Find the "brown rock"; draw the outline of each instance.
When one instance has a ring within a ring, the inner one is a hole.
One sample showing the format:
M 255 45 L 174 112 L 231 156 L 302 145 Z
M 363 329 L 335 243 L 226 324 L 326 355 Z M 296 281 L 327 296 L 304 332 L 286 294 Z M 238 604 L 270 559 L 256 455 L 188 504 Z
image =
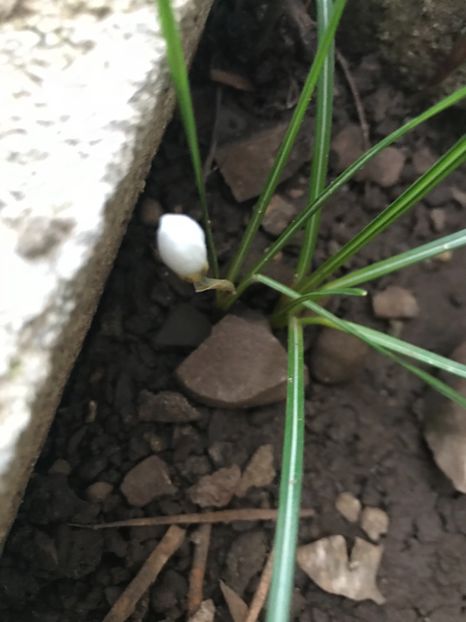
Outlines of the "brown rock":
M 226 143 L 217 149 L 216 160 L 222 173 L 236 200 L 240 202 L 250 199 L 259 195 L 269 174 L 276 154 L 286 131 L 287 124 L 281 123 L 269 128 L 261 130 L 231 142 Z M 285 180 L 298 170 L 302 163 L 309 160 L 309 128 L 306 128 L 298 138 L 297 142 L 282 176 L 281 181 Z
M 150 456 L 139 463 L 126 474 L 120 486 L 120 490 L 126 498 L 129 504 L 136 507 L 142 507 L 146 505 L 156 498 L 161 496 L 174 494 L 176 490 L 170 478 L 166 464 L 161 459 L 156 456 Z
M 414 153 L 412 160 L 413 165 L 415 170 L 418 175 L 422 175 L 424 173 L 434 164 L 437 159 L 437 157 L 432 151 L 429 147 L 423 147 Z
M 418 316 L 419 312 L 419 307 L 416 299 L 411 292 L 404 288 L 396 286 L 389 286 L 384 290 L 375 294 L 372 301 L 374 313 L 377 317 L 389 319 L 394 319 L 399 318 L 410 319 Z
M 185 397 L 179 393 L 171 391 L 162 391 L 156 394 L 143 390 L 139 396 L 138 416 L 141 421 L 145 421 L 165 423 L 184 423 L 198 420 L 202 416 L 197 409 L 189 403 Z
M 101 503 L 107 499 L 109 495 L 113 492 L 114 486 L 107 482 L 99 481 L 92 484 L 87 488 L 85 493 L 88 500 L 95 503 Z
M 267 208 L 262 222 L 262 226 L 265 231 L 271 235 L 276 236 L 280 235 L 281 233 L 297 214 L 299 210 L 296 206 L 290 203 L 277 194 L 275 194 L 272 198 Z
M 336 384 L 348 381 L 356 375 L 362 368 L 366 359 L 369 349 L 367 345 L 359 339 L 351 335 L 329 328 L 325 328 L 320 332 L 311 354 L 311 372 L 315 377 L 319 381 L 326 384 Z
M 430 210 L 429 214 L 432 225 L 433 230 L 438 233 L 443 231 L 445 227 L 446 221 L 446 211 L 441 208 L 434 208 Z
M 360 177 L 372 181 L 382 187 L 390 187 L 398 183 L 406 159 L 404 153 L 399 149 L 395 147 L 388 147 L 374 157 L 361 172 Z
M 375 507 L 368 507 L 370 506 L 364 508 L 361 514 L 361 527 L 370 538 L 374 541 L 378 541 L 382 535 L 384 535 L 388 532 L 389 522 L 388 514 L 382 509 Z
M 274 466 L 273 446 L 270 443 L 259 447 L 252 457 L 245 469 L 238 487 L 236 491 L 236 496 L 241 497 L 246 495 L 250 488 L 254 487 L 258 488 L 266 486 L 272 483 L 275 477 L 276 473 Z
M 339 172 L 344 170 L 357 159 L 361 156 L 364 150 L 363 145 L 363 139 L 361 129 L 357 124 L 348 124 L 336 135 L 332 142 L 331 148 L 336 156 L 335 169 Z
M 232 467 L 219 469 L 211 475 L 206 475 L 200 478 L 198 482 L 187 491 L 192 502 L 202 507 L 224 507 L 229 504 L 241 479 L 241 471 L 237 465 L 233 465 Z
M 434 455 L 435 460 L 438 466 L 452 482 L 455 488 L 462 493 L 466 493 L 466 410 L 457 404 L 436 393 L 432 392 L 426 403 L 426 409 L 424 421 L 424 435 Z M 466 398 L 466 379 L 453 376 L 445 373 L 443 379 L 449 383 L 453 388 Z M 453 360 L 466 365 L 466 341 L 455 349 L 451 356 Z
M 346 492 L 341 492 L 338 496 L 335 503 L 335 506 L 338 512 L 349 522 L 354 523 L 358 521 L 360 515 L 361 509 L 361 503 L 352 493 Z
M 210 337 L 179 366 L 176 372 L 177 377 L 183 387 L 200 401 L 206 404 L 228 408 L 235 408 L 264 405 L 283 400 L 286 396 L 287 372 L 287 356 L 283 347 L 266 326 L 230 314 L 222 319 L 214 328 Z

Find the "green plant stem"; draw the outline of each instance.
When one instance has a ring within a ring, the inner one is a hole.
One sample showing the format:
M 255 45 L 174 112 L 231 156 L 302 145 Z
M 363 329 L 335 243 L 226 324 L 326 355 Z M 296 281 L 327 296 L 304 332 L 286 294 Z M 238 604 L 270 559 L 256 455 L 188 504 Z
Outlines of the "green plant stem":
M 236 294 L 223 301 L 222 307 L 227 308 L 235 302 L 252 282 L 254 275 L 260 272 L 306 223 L 307 219 L 320 209 L 329 198 L 346 183 L 369 161 L 382 150 L 422 123 L 462 100 L 466 97 L 466 87 L 463 87 L 411 120 L 374 146 L 351 165 L 329 185 L 312 205 L 307 206 L 264 253 L 260 260 L 246 273 L 237 287 Z
M 292 316 L 289 321 L 288 336 L 288 379 L 284 444 L 282 456 L 282 468 L 280 484 L 279 505 L 274 545 L 273 572 L 267 611 L 267 622 L 287 622 L 289 619 L 295 567 L 296 550 L 301 492 L 303 464 L 304 432 L 304 371 L 303 348 L 303 330 L 300 321 Z
M 333 41 L 325 58 L 317 86 L 315 126 L 308 201 L 307 205 L 312 205 L 324 189 L 327 175 L 329 151 L 332 127 L 335 50 Z M 320 224 L 321 212 L 317 211 L 307 220 L 304 238 L 297 265 L 296 278 L 298 282 L 303 279 L 311 267 L 317 241 Z M 328 27 L 332 6 L 332 0 L 317 0 L 317 13 L 318 33 L 319 41 Z
M 336 0 L 335 5 L 329 25 L 319 44 L 318 49 L 287 130 L 264 188 L 254 208 L 252 215 L 237 251 L 228 269 L 226 278 L 234 283 L 261 223 L 265 211 L 279 182 L 297 136 L 327 53 L 334 39 L 335 33 L 345 5 L 346 0 Z
M 175 90 L 191 158 L 196 185 L 200 201 L 208 251 L 209 265 L 215 278 L 219 276 L 218 264 L 210 217 L 208 212 L 207 199 L 194 114 L 187 70 L 181 41 L 171 5 L 170 0 L 156 0 L 161 29 L 166 43 L 167 59 Z
M 309 291 L 316 287 L 337 270 L 365 245 L 381 233 L 420 200 L 454 170 L 466 161 L 466 136 L 461 139 L 450 149 L 427 171 L 406 190 L 389 206 L 340 249 L 337 253 L 322 264 L 309 278 L 304 281 L 299 289 L 304 292 Z

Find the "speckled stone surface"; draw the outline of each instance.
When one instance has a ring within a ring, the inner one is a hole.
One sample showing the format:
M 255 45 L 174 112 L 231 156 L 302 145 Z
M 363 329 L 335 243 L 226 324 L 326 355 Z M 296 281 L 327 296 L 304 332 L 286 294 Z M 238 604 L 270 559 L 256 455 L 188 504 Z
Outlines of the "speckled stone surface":
M 165 65 L 164 48 L 152 0 L 62 0 L 11 0 L 2 3 L 0 14 L 0 61 L 2 68 L 0 139 L 1 184 L 0 196 L 0 545 L 13 519 L 29 475 L 49 427 L 65 383 L 93 315 L 98 299 L 151 161 L 173 109 L 174 100 Z M 174 5 L 181 25 L 186 52 L 191 56 L 206 19 L 212 0 L 175 0 Z

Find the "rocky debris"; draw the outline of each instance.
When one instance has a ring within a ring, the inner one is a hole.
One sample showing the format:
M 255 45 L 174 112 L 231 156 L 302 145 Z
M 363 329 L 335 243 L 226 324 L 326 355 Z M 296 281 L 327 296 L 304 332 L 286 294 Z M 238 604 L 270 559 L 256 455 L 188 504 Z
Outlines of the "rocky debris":
M 172 495 L 177 491 L 171 480 L 165 462 L 158 457 L 154 455 L 145 459 L 130 470 L 125 476 L 120 486 L 121 491 L 125 497 L 130 506 L 143 507 L 158 497 L 168 495 Z
M 341 172 L 345 169 L 361 156 L 364 150 L 363 143 L 363 138 L 360 126 L 355 124 L 347 124 L 334 138 L 331 145 L 331 149 L 335 156 L 334 168 L 337 172 Z
M 452 482 L 456 490 L 466 494 L 466 410 L 459 405 L 436 393 L 432 392 L 426 402 L 424 421 L 424 434 L 428 444 L 434 455 L 435 460 L 438 466 Z M 447 382 L 457 391 L 466 398 L 466 379 L 452 376 L 445 373 L 442 378 Z M 451 355 L 451 359 L 466 365 L 466 341 L 460 344 Z
M 269 128 L 250 133 L 246 136 L 221 145 L 216 151 L 216 161 L 225 180 L 237 201 L 242 202 L 259 195 L 263 188 L 273 163 L 276 154 L 286 131 L 287 123 L 279 123 Z M 309 129 L 307 125 L 298 139 L 280 181 L 287 179 L 296 172 L 303 163 L 309 159 Z
M 238 408 L 263 405 L 283 400 L 286 396 L 287 370 L 287 356 L 283 347 L 267 327 L 262 324 L 235 316 L 229 314 L 215 326 L 210 337 L 179 366 L 176 372 L 177 377 L 182 386 L 198 400 L 208 405 L 230 408 Z
M 396 286 L 389 286 L 386 289 L 375 294 L 372 301 L 373 310 L 376 317 L 388 319 L 411 319 L 417 317 L 419 313 L 419 307 L 416 299 L 410 291 L 402 287 Z
M 452 187 L 451 188 L 451 194 L 453 199 L 462 207 L 466 208 L 466 192 L 465 192 L 458 188 L 454 186 Z
M 425 201 L 429 207 L 433 208 L 434 207 L 443 206 L 448 203 L 452 198 L 452 187 L 441 184 L 432 189 L 425 197 Z
M 324 328 L 320 332 L 311 353 L 311 360 L 310 364 L 311 372 L 318 381 L 327 384 L 336 384 L 348 381 L 354 377 L 362 368 L 368 355 L 369 349 L 367 345 L 359 339 L 353 336 L 340 331 L 328 328 Z
M 273 445 L 267 444 L 259 447 L 252 457 L 244 470 L 242 477 L 235 494 L 239 497 L 245 497 L 250 488 L 254 487 L 258 488 L 266 486 L 272 483 L 275 477 L 276 473 L 274 466 Z
M 101 503 L 105 501 L 113 491 L 114 487 L 113 485 L 107 482 L 99 481 L 92 484 L 86 489 L 85 493 L 86 497 L 90 502 L 95 503 Z
M 211 325 L 206 316 L 191 305 L 187 303 L 180 303 L 171 310 L 168 315 L 157 334 L 154 341 L 154 345 L 158 347 L 170 347 L 191 348 L 196 347 L 204 341 L 209 335 L 211 331 Z
M 241 478 L 241 470 L 236 464 L 231 467 L 223 468 L 216 471 L 212 474 L 201 477 L 197 483 L 187 491 L 192 502 L 202 507 L 224 507 L 228 505 L 233 497 Z
M 413 155 L 412 159 L 412 163 L 417 174 L 417 175 L 421 175 L 427 171 L 434 164 L 437 159 L 437 157 L 432 151 L 429 147 L 425 146 L 416 151 Z
M 385 599 L 377 587 L 376 582 L 376 576 L 382 556 L 383 548 L 369 543 L 359 538 L 355 538 L 355 543 L 349 559 L 347 547 L 344 537 L 340 535 L 335 535 L 324 538 L 312 543 L 298 548 L 297 560 L 300 567 L 320 588 L 330 593 L 344 596 L 356 601 L 371 600 L 380 605 L 384 603 Z
M 241 597 L 224 582 L 220 580 L 220 588 L 223 596 L 228 607 L 229 612 L 234 622 L 243 622 L 246 618 L 248 611 L 248 606 Z
M 403 152 L 399 149 L 395 147 L 388 147 L 372 158 L 369 162 L 359 174 L 358 178 L 372 181 L 382 187 L 387 188 L 393 186 L 399 182 L 402 170 L 404 166 L 406 158 Z
M 429 215 L 432 225 L 434 232 L 438 233 L 442 232 L 445 228 L 446 222 L 446 218 L 447 218 L 445 209 L 440 208 L 434 208 L 430 210 Z
M 335 504 L 335 506 L 338 512 L 348 521 L 355 524 L 358 520 L 361 512 L 361 503 L 352 493 L 348 492 L 343 492 L 338 495 Z
M 215 607 L 213 601 L 210 599 L 203 601 L 200 606 L 196 613 L 189 618 L 188 622 L 214 622 L 215 614 Z
M 297 206 L 287 201 L 280 194 L 275 194 L 272 198 L 266 210 L 262 223 L 262 228 L 271 235 L 276 236 L 280 235 L 285 228 L 293 219 L 297 214 L 299 210 Z
M 78 515 L 84 514 L 90 505 L 78 497 L 70 487 L 66 477 L 62 475 L 49 475 L 47 476 L 38 476 L 34 477 L 30 484 L 27 498 L 24 500 L 23 509 L 28 517 L 28 521 L 33 524 L 44 525 L 75 520 Z
M 72 468 L 68 461 L 60 458 L 54 461 L 54 462 L 48 471 L 50 475 L 60 475 L 67 476 L 71 474 Z
M 241 534 L 234 540 L 228 552 L 226 560 L 225 581 L 238 595 L 242 596 L 251 579 L 256 575 L 262 571 L 268 551 L 267 539 L 265 533 L 261 530 L 252 530 Z
M 389 518 L 387 513 L 380 508 L 374 507 L 365 507 L 362 511 L 360 521 L 361 527 L 370 538 L 375 542 L 379 541 L 380 537 L 387 534 L 389 525 Z
M 140 208 L 139 214 L 141 223 L 147 226 L 155 228 L 158 224 L 161 214 L 162 216 L 163 210 L 161 204 L 156 200 L 151 197 L 145 197 L 142 202 Z
M 144 390 L 139 394 L 138 417 L 141 421 L 148 422 L 171 423 L 183 423 L 200 420 L 201 414 L 182 394 L 172 391 L 162 391 L 156 394 Z

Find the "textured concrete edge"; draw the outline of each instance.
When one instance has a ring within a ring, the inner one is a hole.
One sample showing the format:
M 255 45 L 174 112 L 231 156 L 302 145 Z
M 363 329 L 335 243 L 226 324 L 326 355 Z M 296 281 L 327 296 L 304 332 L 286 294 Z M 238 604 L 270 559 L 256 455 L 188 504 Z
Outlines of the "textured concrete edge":
M 171 118 L 175 102 L 173 89 L 168 86 L 158 91 L 151 115 L 145 128 L 140 126 L 135 141 L 135 148 L 131 167 L 105 206 L 105 219 L 102 235 L 95 242 L 92 257 L 76 277 L 71 285 L 74 299 L 78 301 L 63 327 L 60 335 L 50 352 L 50 369 L 46 378 L 53 378 L 53 383 L 44 381 L 30 407 L 29 425 L 23 430 L 17 442 L 15 455 L 4 483 L 4 488 L 0 494 L 0 551 L 19 507 L 26 486 L 53 420 L 65 386 L 93 318 L 103 289 L 137 199 L 144 186 L 144 182 L 167 125 Z M 191 60 L 196 48 L 212 4 L 212 0 L 199 0 L 179 16 L 184 46 Z

